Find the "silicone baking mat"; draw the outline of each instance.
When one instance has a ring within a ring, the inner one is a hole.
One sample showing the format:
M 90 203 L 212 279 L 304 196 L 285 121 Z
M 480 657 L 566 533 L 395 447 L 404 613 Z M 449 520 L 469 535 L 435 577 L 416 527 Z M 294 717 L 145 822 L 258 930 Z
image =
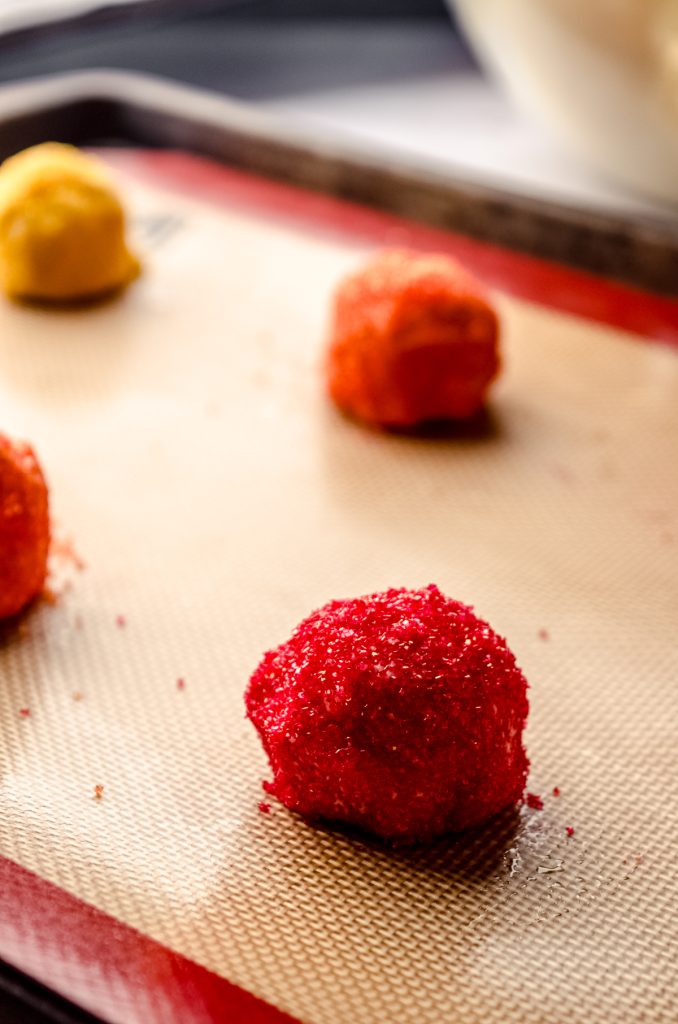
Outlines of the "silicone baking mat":
M 678 614 L 678 359 L 669 342 L 678 338 L 675 304 L 452 235 L 243 175 L 182 154 L 112 153 L 133 216 L 146 271 L 126 295 L 102 306 L 64 312 L 0 305 L 0 406 L 3 430 L 33 440 L 50 480 L 55 521 L 54 604 L 43 603 L 1 637 L 0 654 L 0 956 L 108 1020 L 126 1022 L 276 1021 L 282 1011 L 308 1024 L 670 1022 L 676 1020 L 676 630 Z M 531 684 L 530 787 L 545 805 L 506 813 L 480 829 L 421 848 L 393 851 L 363 838 L 309 825 L 273 802 L 268 814 L 259 809 L 267 766 L 254 731 L 244 718 L 243 690 L 263 650 L 284 640 L 300 617 L 332 597 L 432 582 L 473 606 L 507 637 Z M 505 365 L 486 423 L 476 430 L 410 438 L 370 432 L 334 413 L 323 396 L 320 371 L 329 297 L 340 276 L 384 243 L 456 252 L 494 288 L 504 324 Z

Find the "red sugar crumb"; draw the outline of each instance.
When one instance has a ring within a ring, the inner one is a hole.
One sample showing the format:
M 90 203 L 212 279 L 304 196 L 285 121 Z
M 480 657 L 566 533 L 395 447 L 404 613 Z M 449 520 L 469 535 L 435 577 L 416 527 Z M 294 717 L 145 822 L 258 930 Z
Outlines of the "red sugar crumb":
M 115 620 L 115 624 L 120 628 L 124 628 L 126 625 L 126 618 L 123 614 L 118 614 Z
M 271 805 L 263 800 L 258 803 L 258 808 L 261 813 L 265 814 L 269 814 L 271 809 Z
M 176 682 L 176 686 L 179 691 L 183 691 L 185 688 L 186 684 L 184 679 L 183 678 L 179 678 Z
M 540 628 L 537 634 L 538 638 L 543 641 L 549 641 L 550 637 L 549 631 L 545 628 Z
M 48 583 L 44 586 L 40 596 L 43 602 L 51 606 L 57 605 L 63 596 L 71 589 L 72 585 L 71 581 L 66 580 L 61 582 L 58 588 Z
M 543 799 L 539 795 L 529 792 L 525 795 L 525 801 L 528 807 L 538 810 L 542 810 L 544 806 Z
M 50 530 L 47 486 L 37 459 L 31 447 L 25 443 L 15 442 L 0 433 L 0 581 L 0 620 L 16 615 L 41 593 L 46 577 Z
M 656 507 L 654 508 L 648 508 L 644 510 L 645 515 L 648 520 L 658 523 L 667 523 L 665 522 L 671 518 L 671 510 L 667 507 Z
M 26 707 L 22 707 L 24 708 L 19 709 L 19 714 L 22 718 L 26 718 L 30 716 L 31 714 L 30 708 Z
M 574 827 L 570 826 L 567 826 L 565 830 L 568 837 L 572 837 L 574 835 L 575 831 Z
M 83 696 L 81 692 L 77 691 L 72 694 L 72 699 L 76 702 L 80 702 L 83 698 Z
M 93 800 L 100 800 L 103 798 L 104 788 L 103 784 L 96 784 L 94 787 L 94 795 Z
M 554 797 L 559 797 L 561 792 L 559 787 L 555 786 L 556 787 L 553 787 L 552 793 Z
M 417 590 L 395 589 L 355 599 L 333 601 L 304 620 L 286 643 L 266 654 L 251 679 L 246 698 L 248 716 L 258 730 L 275 776 L 273 783 L 264 784 L 264 790 L 306 818 L 348 822 L 397 843 L 423 841 L 479 823 L 522 798 L 528 764 L 521 738 L 527 715 L 526 682 L 504 640 L 466 606 L 445 596 L 436 586 Z
M 83 571 L 86 567 L 86 563 L 77 552 L 71 538 L 60 538 L 54 537 L 51 542 L 50 549 L 50 554 L 53 556 L 71 564 L 79 571 Z
M 483 404 L 487 388 L 499 371 L 498 337 L 499 329 L 498 317 L 479 282 L 452 258 L 439 254 L 423 254 L 405 249 L 389 249 L 377 254 L 366 265 L 340 283 L 334 301 L 330 343 L 326 361 L 327 385 L 331 398 L 342 410 L 371 424 L 394 428 L 410 427 L 431 419 L 460 419 L 476 414 Z
M 559 463 L 553 463 L 552 470 L 556 477 L 565 483 L 569 484 L 573 483 L 575 478 L 573 473 L 569 467 Z

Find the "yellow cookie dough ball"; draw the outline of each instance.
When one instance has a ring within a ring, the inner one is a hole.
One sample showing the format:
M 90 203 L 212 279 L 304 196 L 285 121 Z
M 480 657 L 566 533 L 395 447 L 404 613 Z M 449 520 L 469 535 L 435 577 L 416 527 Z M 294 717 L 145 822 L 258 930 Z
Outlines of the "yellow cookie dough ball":
M 47 143 L 24 150 L 0 165 L 0 285 L 11 297 L 52 301 L 70 301 L 96 297 L 126 285 L 138 274 L 139 264 L 127 247 L 125 239 L 125 215 L 103 163 L 71 146 L 55 143 Z

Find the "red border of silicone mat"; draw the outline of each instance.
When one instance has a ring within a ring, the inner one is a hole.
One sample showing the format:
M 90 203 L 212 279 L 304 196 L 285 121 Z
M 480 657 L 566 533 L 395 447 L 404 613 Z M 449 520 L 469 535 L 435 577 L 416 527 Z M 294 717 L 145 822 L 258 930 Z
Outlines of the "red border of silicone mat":
M 247 992 L 0 855 L 0 958 L 86 1009 L 116 1024 L 283 1024 L 293 1019 Z M 448 252 L 457 256 L 492 287 L 576 315 L 678 346 L 678 303 L 568 268 L 340 200 L 268 181 L 184 153 L 124 150 L 109 154 L 110 162 L 133 175 L 216 202 L 234 203 L 301 224 L 379 245 L 401 245 Z
M 115 1024 L 210 1024 L 227 1021 L 231 1024 L 293 1024 L 293 1019 L 262 1000 L 160 944 L 6 858 L 0 856 L 0 955 L 4 960 L 85 1009 Z
M 309 191 L 223 166 L 213 161 L 178 151 L 106 150 L 107 161 L 133 176 L 220 204 L 237 205 L 352 240 L 357 239 L 376 246 L 404 246 L 422 250 L 445 252 L 458 258 L 488 286 L 535 303 L 636 334 L 641 337 L 678 346 L 678 300 L 666 298 L 559 264 L 441 229 L 428 226 L 349 201 Z

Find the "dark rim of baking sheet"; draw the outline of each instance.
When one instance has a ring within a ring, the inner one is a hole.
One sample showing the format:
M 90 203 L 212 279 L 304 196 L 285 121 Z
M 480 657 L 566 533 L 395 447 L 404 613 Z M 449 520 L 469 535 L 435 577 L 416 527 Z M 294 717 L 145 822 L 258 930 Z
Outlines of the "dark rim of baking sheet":
M 101 1018 L 93 1016 L 39 983 L 32 978 L 13 968 L 7 963 L 0 961 L 0 1018 L 4 1024 L 100 1024 Z
M 114 142 L 149 147 L 181 149 L 216 159 L 231 166 L 305 188 L 363 203 L 420 222 L 578 268 L 660 294 L 678 297 L 678 221 L 653 215 L 614 215 L 522 195 L 481 184 L 471 179 L 417 168 L 389 154 L 370 157 L 342 143 L 285 126 L 278 119 L 216 95 L 149 76 L 113 71 L 93 71 L 54 76 L 0 89 L 0 158 L 50 137 L 80 145 Z
M 402 246 L 425 252 L 442 252 L 460 261 L 489 288 L 553 310 L 612 327 L 646 341 L 658 341 L 678 347 L 678 301 L 538 257 L 446 229 L 429 226 L 405 217 L 331 195 L 318 193 L 235 168 L 184 151 L 128 148 L 105 150 L 107 163 L 154 188 L 158 183 L 174 192 L 200 198 L 206 203 L 251 210 L 314 232 L 329 234 L 335 239 L 357 241 L 377 248 Z

